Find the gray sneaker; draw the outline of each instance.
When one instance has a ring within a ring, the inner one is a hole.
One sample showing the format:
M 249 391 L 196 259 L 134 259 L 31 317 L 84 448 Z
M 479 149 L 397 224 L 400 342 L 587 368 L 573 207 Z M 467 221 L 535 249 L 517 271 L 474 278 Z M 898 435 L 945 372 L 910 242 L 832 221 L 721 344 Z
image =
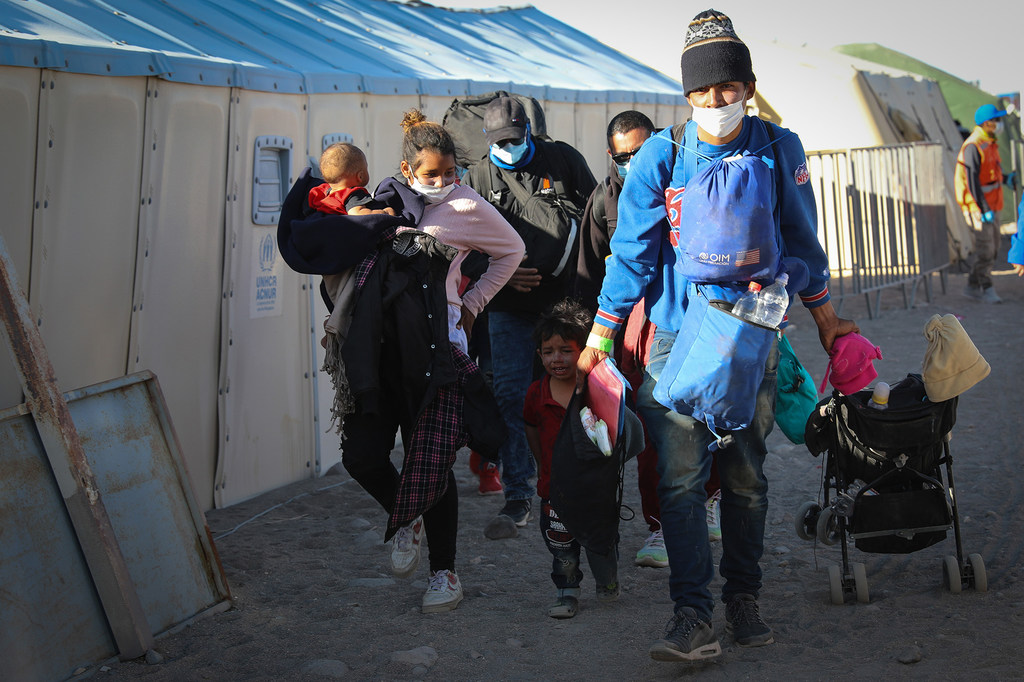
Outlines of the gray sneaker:
M 670 662 L 703 660 L 721 655 L 721 648 L 711 625 L 698 617 L 694 609 L 689 607 L 682 607 L 677 610 L 666 626 L 666 633 L 664 638 L 655 642 L 649 649 L 649 654 L 653 660 Z
M 983 291 L 979 285 L 973 285 L 969 283 L 965 287 L 963 293 L 965 296 L 979 300 L 981 300 L 983 295 Z
M 557 619 L 566 619 L 574 617 L 578 610 L 578 599 L 580 592 L 580 588 L 565 588 L 558 590 L 557 602 L 548 609 L 548 616 Z
M 520 500 L 508 500 L 498 515 L 510 518 L 517 527 L 525 527 L 530 518 L 531 506 L 531 501 L 528 499 Z
M 726 605 L 727 630 L 732 633 L 735 640 L 739 646 L 748 647 L 764 646 L 774 642 L 773 633 L 770 627 L 766 625 L 760 616 L 757 601 L 752 595 L 744 594 L 737 594 Z
M 989 287 L 984 289 L 980 297 L 980 300 L 987 303 L 997 304 L 1002 302 L 1001 298 L 995 291 L 993 287 Z

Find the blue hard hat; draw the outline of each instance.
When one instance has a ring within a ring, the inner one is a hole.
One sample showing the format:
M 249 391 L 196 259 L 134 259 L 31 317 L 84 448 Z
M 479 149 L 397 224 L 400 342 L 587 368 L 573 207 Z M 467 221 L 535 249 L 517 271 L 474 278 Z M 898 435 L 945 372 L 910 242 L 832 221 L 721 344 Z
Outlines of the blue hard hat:
M 976 110 L 974 118 L 976 125 L 980 125 L 985 122 L 991 120 L 1007 115 L 1007 110 L 998 109 L 994 104 L 989 103 L 981 106 Z

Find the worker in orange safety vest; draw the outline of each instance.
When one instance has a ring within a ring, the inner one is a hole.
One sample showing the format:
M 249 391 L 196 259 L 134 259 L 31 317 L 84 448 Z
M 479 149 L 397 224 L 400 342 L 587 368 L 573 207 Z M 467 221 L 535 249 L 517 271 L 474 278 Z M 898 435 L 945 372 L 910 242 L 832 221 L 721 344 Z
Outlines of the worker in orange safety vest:
M 978 108 L 975 114 L 976 128 L 964 142 L 959 153 L 955 173 L 955 189 L 957 201 L 974 233 L 974 260 L 964 292 L 966 296 L 990 303 L 1000 303 L 1001 299 L 992 287 L 991 270 L 997 256 L 1000 239 L 998 216 L 1003 207 L 1003 183 L 1013 183 L 1015 174 L 1003 177 L 996 135 L 1002 130 L 1002 119 L 1008 112 L 988 103 Z

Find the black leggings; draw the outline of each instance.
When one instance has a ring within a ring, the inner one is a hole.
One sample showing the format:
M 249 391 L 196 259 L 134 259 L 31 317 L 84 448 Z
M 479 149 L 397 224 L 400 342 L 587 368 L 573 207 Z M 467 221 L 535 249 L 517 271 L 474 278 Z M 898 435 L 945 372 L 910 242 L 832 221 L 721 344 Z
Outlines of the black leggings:
M 354 479 L 390 514 L 393 509 L 399 485 L 399 473 L 389 458 L 399 426 L 397 418 L 390 415 L 349 415 L 345 422 L 342 461 L 345 468 Z M 450 469 L 447 479 L 447 490 L 438 502 L 423 514 L 426 536 L 429 549 L 430 573 L 445 569 L 454 571 L 458 517 L 458 492 L 454 474 Z

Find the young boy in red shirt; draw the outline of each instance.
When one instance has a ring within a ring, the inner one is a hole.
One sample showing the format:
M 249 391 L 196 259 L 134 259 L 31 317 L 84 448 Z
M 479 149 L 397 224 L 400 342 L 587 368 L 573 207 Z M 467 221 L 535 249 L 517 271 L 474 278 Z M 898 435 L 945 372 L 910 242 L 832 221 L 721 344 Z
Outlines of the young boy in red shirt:
M 578 303 L 568 299 L 556 304 L 549 312 L 542 315 L 534 332 L 534 340 L 546 375 L 532 384 L 527 391 L 524 407 L 525 435 L 538 466 L 537 492 L 541 499 L 540 529 L 545 543 L 553 557 L 551 577 L 557 589 L 557 601 L 548 611 L 549 616 L 555 618 L 572 618 L 577 611 L 583 573 L 580 569 L 581 546 L 565 528 L 550 502 L 551 457 L 555 440 L 565 416 L 567 406 L 576 388 L 576 362 L 585 344 L 592 322 L 591 314 Z M 614 601 L 618 596 L 617 549 L 609 555 L 601 555 L 587 550 L 587 559 L 597 585 L 596 592 L 598 601 Z

